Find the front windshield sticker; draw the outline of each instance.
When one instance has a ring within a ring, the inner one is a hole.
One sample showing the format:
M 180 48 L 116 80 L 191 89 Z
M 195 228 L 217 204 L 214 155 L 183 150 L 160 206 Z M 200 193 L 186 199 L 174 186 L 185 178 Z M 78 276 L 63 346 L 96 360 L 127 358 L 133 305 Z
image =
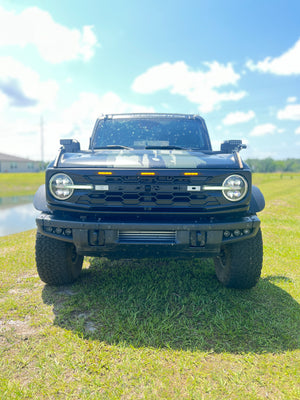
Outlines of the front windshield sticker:
M 142 141 L 134 141 L 134 147 L 143 147 L 143 148 L 147 146 L 154 146 L 163 147 L 168 146 L 170 145 L 169 141 L 163 141 L 155 140 L 157 141 L 151 140 L 144 140 Z

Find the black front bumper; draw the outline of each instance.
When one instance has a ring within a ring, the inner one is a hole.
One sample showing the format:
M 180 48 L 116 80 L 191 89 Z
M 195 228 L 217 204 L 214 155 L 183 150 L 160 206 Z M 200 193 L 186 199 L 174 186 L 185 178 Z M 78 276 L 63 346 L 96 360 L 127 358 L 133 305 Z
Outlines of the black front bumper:
M 84 255 L 104 256 L 112 259 L 125 258 L 166 257 L 183 257 L 191 255 L 199 257 L 215 256 L 220 253 L 221 246 L 227 244 L 247 239 L 256 235 L 260 225 L 260 220 L 255 215 L 229 221 L 204 223 L 193 223 L 123 222 L 87 222 L 59 219 L 50 214 L 42 213 L 36 219 L 38 230 L 41 234 L 60 240 L 73 243 L 76 247 L 78 253 Z

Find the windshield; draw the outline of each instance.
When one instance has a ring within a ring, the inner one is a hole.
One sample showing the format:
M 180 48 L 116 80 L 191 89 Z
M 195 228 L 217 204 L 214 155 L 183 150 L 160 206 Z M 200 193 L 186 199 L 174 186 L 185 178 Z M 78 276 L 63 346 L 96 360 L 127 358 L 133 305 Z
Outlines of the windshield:
M 119 119 L 105 119 L 100 121 L 95 132 L 93 143 L 93 148 L 96 149 L 106 148 L 111 149 L 140 149 L 154 148 L 161 149 L 187 149 L 210 150 L 210 146 L 207 138 L 207 134 L 200 121 L 194 119 L 172 118 L 148 118 L 134 119 L 123 118 Z

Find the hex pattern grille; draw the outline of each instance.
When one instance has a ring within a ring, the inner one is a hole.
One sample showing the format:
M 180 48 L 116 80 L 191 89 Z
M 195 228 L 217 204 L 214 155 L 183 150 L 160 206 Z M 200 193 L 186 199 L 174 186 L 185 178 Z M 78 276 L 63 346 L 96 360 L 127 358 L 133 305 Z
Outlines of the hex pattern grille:
M 114 177 L 86 177 L 89 182 L 95 185 L 107 185 L 110 190 L 89 192 L 78 196 L 76 203 L 93 207 L 105 207 L 109 206 L 116 207 L 124 207 L 128 208 L 135 207 L 148 207 L 167 208 L 171 207 L 194 208 L 219 205 L 218 199 L 209 193 L 193 191 L 188 191 L 187 187 L 191 185 L 202 185 L 207 183 L 210 177 L 197 177 L 197 180 L 186 177 L 167 176 L 157 177 L 123 176 L 118 176 Z

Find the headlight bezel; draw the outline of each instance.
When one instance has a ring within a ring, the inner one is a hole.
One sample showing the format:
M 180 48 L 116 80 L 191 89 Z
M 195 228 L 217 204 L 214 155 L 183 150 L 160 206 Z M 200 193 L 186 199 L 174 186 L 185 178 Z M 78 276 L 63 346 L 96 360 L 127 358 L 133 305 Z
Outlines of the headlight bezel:
M 73 195 L 74 191 L 74 183 L 71 177 L 68 175 L 64 173 L 56 173 L 50 178 L 49 183 L 49 190 L 52 196 L 57 200 L 63 201 L 67 200 Z M 55 191 L 54 186 L 58 192 L 59 189 L 63 192 L 59 194 Z M 62 181 L 54 183 L 54 181 L 59 179 Z
M 237 202 L 243 200 L 246 196 L 248 192 L 248 182 L 242 175 L 234 174 L 225 178 L 222 185 L 223 189 L 222 192 L 225 199 L 231 202 Z M 240 195 L 237 194 L 240 193 Z

